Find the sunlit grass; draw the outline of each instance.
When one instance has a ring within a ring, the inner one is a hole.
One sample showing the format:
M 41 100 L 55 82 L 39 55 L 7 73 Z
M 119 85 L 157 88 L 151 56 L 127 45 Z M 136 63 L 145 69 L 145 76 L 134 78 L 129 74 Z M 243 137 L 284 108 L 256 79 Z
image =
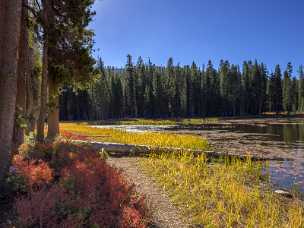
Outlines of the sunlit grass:
M 156 132 L 138 133 L 134 133 L 128 132 L 121 130 L 113 129 L 93 128 L 88 125 L 84 123 L 62 123 L 60 126 L 62 132 L 70 132 L 78 134 L 83 136 L 87 136 L 93 140 L 97 141 L 106 142 L 112 142 L 129 144 L 140 145 L 145 145 L 159 147 L 169 147 L 191 149 L 202 150 L 206 150 L 209 146 L 207 140 L 201 137 L 197 136 L 177 134 L 161 133 Z
M 189 154 L 177 155 L 162 154 L 164 155 L 153 155 L 149 158 L 143 159 L 141 163 L 142 167 L 148 174 L 153 176 L 156 180 L 169 194 L 173 202 L 182 209 L 185 215 L 191 218 L 193 224 L 201 224 L 208 227 L 304 227 L 304 210 L 302 202 L 298 200 L 281 199 L 267 188 L 265 185 L 261 185 L 262 180 L 262 166 L 257 163 L 236 161 L 228 163 L 226 162 L 208 163 L 203 156 L 196 158 Z
M 174 118 L 166 119 L 157 119 L 137 118 L 130 118 L 132 119 L 127 119 L 109 120 L 99 121 L 95 123 L 99 124 L 103 124 L 122 125 L 196 125 L 209 124 L 213 124 L 218 123 L 218 118 L 184 118 L 172 119 Z
M 218 119 L 216 118 L 203 118 L 205 119 L 199 118 L 189 118 L 187 119 L 137 119 L 123 120 L 117 121 L 117 124 L 126 125 L 196 125 L 209 124 L 213 124 L 218 122 Z

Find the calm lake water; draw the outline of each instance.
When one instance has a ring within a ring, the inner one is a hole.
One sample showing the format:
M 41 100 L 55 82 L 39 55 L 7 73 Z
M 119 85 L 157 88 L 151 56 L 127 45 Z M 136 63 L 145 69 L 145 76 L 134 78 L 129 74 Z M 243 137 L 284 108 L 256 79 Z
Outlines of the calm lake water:
M 291 189 L 294 188 L 304 193 L 304 120 L 294 121 L 296 120 L 288 120 L 283 122 L 271 120 L 265 120 L 256 122 L 248 120 L 244 122 L 240 121 L 212 125 L 192 126 L 146 126 L 126 125 L 96 126 L 94 127 L 107 128 L 112 128 L 121 129 L 132 132 L 159 131 L 173 131 L 177 133 L 184 133 L 184 132 L 196 134 L 205 135 L 213 142 L 215 142 L 215 147 L 218 143 L 222 144 L 222 148 L 229 149 L 239 148 L 239 150 L 244 150 L 244 148 L 264 150 L 279 157 L 286 158 L 291 158 L 291 160 L 287 159 L 284 161 L 269 161 L 269 167 L 265 172 L 269 173 L 270 180 L 275 188 Z
M 187 128 L 188 133 L 190 131 L 196 132 L 201 128 L 203 136 L 207 131 L 207 137 L 211 131 L 210 141 L 216 141 L 214 145 L 221 144 L 222 148 L 232 150 L 239 147 L 239 150 L 243 150 L 247 147 L 249 151 L 259 150 L 266 151 L 278 157 L 287 158 L 283 161 L 270 161 L 265 171 L 269 176 L 271 182 L 274 188 L 293 189 L 304 193 L 304 120 L 286 120 L 282 122 L 277 122 L 273 120 L 266 120 L 254 122 L 256 120 L 249 121 L 241 122 L 243 121 L 230 122 L 226 124 L 211 125 L 211 127 L 206 126 Z M 216 135 L 224 135 L 217 137 L 212 136 L 212 131 Z
M 284 150 L 285 154 L 287 152 L 289 156 L 293 159 L 280 162 L 274 161 L 270 162 L 268 171 L 270 175 L 271 182 L 275 185 L 279 187 L 289 188 L 294 188 L 304 193 L 304 122 L 294 123 L 276 124 L 264 125 L 260 126 L 244 125 L 237 125 L 229 130 L 232 132 L 258 134 L 262 144 L 273 147 L 274 151 L 280 150 Z

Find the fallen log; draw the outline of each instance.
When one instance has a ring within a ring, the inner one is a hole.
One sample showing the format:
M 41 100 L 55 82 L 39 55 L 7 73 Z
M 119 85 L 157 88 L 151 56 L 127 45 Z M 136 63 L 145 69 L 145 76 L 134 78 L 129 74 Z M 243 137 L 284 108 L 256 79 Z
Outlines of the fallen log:
M 279 161 L 292 160 L 271 155 L 269 155 L 245 154 L 236 154 L 232 152 L 212 151 L 196 150 L 180 148 L 165 147 L 161 147 L 142 145 L 137 145 L 116 143 L 106 142 L 89 141 L 77 140 L 73 140 L 72 143 L 83 144 L 88 144 L 94 148 L 94 149 L 99 150 L 103 149 L 112 156 L 116 157 L 129 156 L 143 156 L 153 152 L 156 153 L 161 153 L 166 152 L 171 153 L 186 152 L 190 152 L 197 156 L 203 154 L 205 154 L 207 158 L 221 158 L 238 159 L 245 160 L 250 159 L 254 161 Z

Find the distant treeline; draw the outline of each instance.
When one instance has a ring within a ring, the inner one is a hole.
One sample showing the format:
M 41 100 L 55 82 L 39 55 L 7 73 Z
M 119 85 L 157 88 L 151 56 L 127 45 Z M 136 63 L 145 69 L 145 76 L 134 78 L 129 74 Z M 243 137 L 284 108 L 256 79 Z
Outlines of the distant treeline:
M 60 99 L 61 120 L 97 120 L 113 118 L 134 117 L 159 118 L 176 117 L 234 116 L 243 115 L 256 115 L 266 112 L 304 112 L 304 71 L 302 65 L 295 73 L 290 62 L 283 71 L 278 64 L 273 72 L 268 72 L 266 65 L 255 61 L 245 61 L 242 66 L 231 64 L 227 61 L 221 61 L 218 69 L 215 69 L 211 61 L 205 66 L 200 68 L 193 62 L 191 66 L 174 65 L 173 58 L 169 59 L 166 66 L 157 66 L 149 62 L 145 64 L 141 56 L 134 65 L 131 58 L 128 54 L 125 69 L 119 69 L 112 67 L 105 67 L 100 59 L 98 66 L 100 72 L 96 78 L 86 90 L 74 92 L 70 89 L 65 89 Z

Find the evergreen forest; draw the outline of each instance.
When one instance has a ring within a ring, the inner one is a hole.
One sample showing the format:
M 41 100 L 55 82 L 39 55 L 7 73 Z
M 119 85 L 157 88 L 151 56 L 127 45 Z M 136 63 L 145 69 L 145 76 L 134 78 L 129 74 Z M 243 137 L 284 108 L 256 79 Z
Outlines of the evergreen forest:
M 158 66 L 149 61 L 145 63 L 140 56 L 135 64 L 129 54 L 124 69 L 105 66 L 101 58 L 97 63 L 97 75 L 88 85 L 80 90 L 76 90 L 65 86 L 60 97 L 60 116 L 62 120 L 101 120 L 106 119 L 129 118 L 166 118 L 189 117 L 228 116 L 238 116 L 259 115 L 266 112 L 270 112 L 276 114 L 284 112 L 287 114 L 304 111 L 304 70 L 302 65 L 299 69 L 294 70 L 292 64 L 288 63 L 284 68 L 279 65 L 275 65 L 274 72 L 270 72 L 264 64 L 257 61 L 245 61 L 242 66 L 232 64 L 228 61 L 221 60 L 217 70 L 210 60 L 206 66 L 199 67 L 194 61 L 191 66 L 175 64 L 171 57 L 165 66 Z

